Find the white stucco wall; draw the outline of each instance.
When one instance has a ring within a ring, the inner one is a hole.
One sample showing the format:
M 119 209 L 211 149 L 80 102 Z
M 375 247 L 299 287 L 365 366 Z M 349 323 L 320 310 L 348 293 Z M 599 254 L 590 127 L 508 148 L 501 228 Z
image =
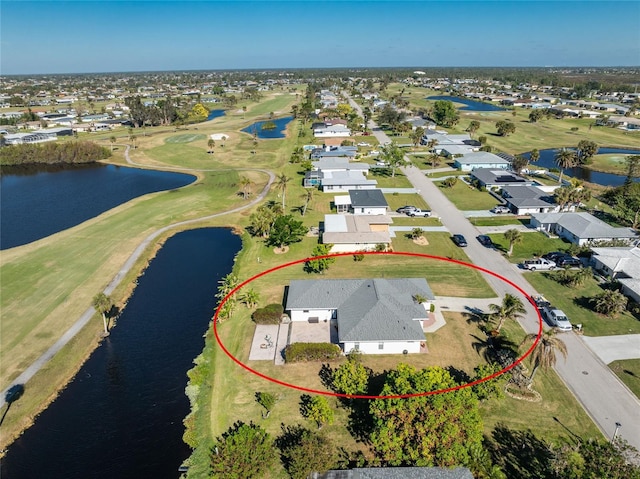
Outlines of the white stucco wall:
M 319 318 L 319 321 L 330 320 L 332 317 L 334 310 L 291 310 L 290 313 L 290 317 L 292 321 L 298 321 L 307 322 L 310 317 Z
M 407 350 L 409 354 L 420 353 L 420 341 L 387 341 L 383 343 L 383 349 L 379 348 L 379 342 L 360 342 L 358 349 L 365 354 L 403 354 L 403 351 Z M 356 342 L 346 342 L 342 344 L 344 353 L 348 353 L 355 349 Z
M 330 252 L 333 253 L 358 252 L 359 251 L 375 251 L 377 243 L 355 243 L 351 244 L 334 244 Z
M 387 207 L 353 207 L 354 214 L 365 215 L 382 215 L 387 214 Z

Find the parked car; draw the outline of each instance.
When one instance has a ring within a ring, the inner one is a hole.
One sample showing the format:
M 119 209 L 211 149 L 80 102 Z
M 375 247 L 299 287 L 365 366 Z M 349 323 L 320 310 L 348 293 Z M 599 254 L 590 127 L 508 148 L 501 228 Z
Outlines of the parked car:
M 452 237 L 453 242 L 458 246 L 461 247 L 465 247 L 467 246 L 467 242 L 464 236 L 460 234 L 454 234 Z
M 417 207 L 410 205 L 406 205 L 401 207 L 396 210 L 397 213 L 403 213 L 407 214 L 410 212 L 418 209 Z
M 555 262 L 556 260 L 557 259 L 564 256 L 568 256 L 568 253 L 559 251 L 558 251 L 547 253 L 541 256 L 544 258 Z
M 431 215 L 431 211 L 429 210 L 414 209 L 406 213 L 408 216 L 413 217 L 417 217 L 415 216 L 422 217 L 430 217 Z
M 364 142 L 361 142 L 357 143 L 357 146 L 362 147 L 366 147 L 371 146 L 370 143 Z
M 562 310 L 556 309 L 550 306 L 543 309 L 545 316 L 551 325 L 555 327 L 561 331 L 572 331 L 573 328 L 565 313 Z
M 544 258 L 538 258 L 530 260 L 525 260 L 522 264 L 524 268 L 531 271 L 540 270 L 551 270 L 555 269 L 556 265 L 555 261 L 548 260 Z
M 569 255 L 558 257 L 558 258 L 554 260 L 557 266 L 565 268 L 566 267 L 581 267 L 582 263 L 580 259 Z
M 378 166 L 380 166 L 384 167 L 389 166 L 387 162 L 383 161 L 380 161 L 376 162 L 377 167 Z
M 497 214 L 506 214 L 511 213 L 511 211 L 508 207 L 504 206 L 499 205 L 490 210 L 490 212 Z
M 478 237 L 477 235 L 477 240 L 484 246 L 489 247 L 493 245 L 492 241 L 490 237 L 486 235 L 479 235 Z

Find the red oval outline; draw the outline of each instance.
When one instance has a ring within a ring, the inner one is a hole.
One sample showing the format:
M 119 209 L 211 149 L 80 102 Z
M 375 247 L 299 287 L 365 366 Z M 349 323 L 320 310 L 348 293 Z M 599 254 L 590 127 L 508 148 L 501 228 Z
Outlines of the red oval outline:
M 521 288 L 506 278 L 492 271 L 477 265 L 454 259 L 420 253 L 400 252 L 369 252 L 363 251 L 356 254 L 377 255 L 397 255 L 418 257 L 450 262 L 475 269 L 493 276 L 508 284 L 522 294 L 532 305 L 538 316 L 538 331 L 536 339 L 528 350 L 512 364 L 493 374 L 469 383 L 445 389 L 410 394 L 381 396 L 373 395 L 353 395 L 313 389 L 289 383 L 266 375 L 253 369 L 236 358 L 224 345 L 218 334 L 217 319 L 221 309 L 229 298 L 244 286 L 255 280 L 272 272 L 291 266 L 303 263 L 311 259 L 318 259 L 334 257 L 352 256 L 355 252 L 345 253 L 338 253 L 306 258 L 289 262 L 266 270 L 242 282 L 231 291 L 220 301 L 213 318 L 213 330 L 217 343 L 229 358 L 244 369 L 263 379 L 288 388 L 304 392 L 328 396 L 358 399 L 403 399 L 411 397 L 420 397 L 450 392 L 473 386 L 497 377 L 514 368 L 530 355 L 540 340 L 543 329 L 542 317 L 536 306 L 534 299 Z

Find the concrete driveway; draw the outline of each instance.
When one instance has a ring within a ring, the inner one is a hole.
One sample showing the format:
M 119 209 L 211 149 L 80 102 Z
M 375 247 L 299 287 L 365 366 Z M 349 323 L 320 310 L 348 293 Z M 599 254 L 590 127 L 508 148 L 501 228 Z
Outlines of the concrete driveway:
M 596 355 L 606 364 L 610 363 L 617 360 L 632 359 L 636 359 L 640 358 L 640 334 L 622 335 L 613 336 L 591 337 L 586 336 L 582 339 Z

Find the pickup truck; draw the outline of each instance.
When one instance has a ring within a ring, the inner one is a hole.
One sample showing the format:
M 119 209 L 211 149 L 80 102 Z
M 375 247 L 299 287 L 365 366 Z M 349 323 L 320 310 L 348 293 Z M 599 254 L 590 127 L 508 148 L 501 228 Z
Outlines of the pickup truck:
M 410 211 L 406 212 L 407 215 L 411 217 L 429 217 L 431 216 L 431 212 L 432 211 L 428 210 L 415 209 Z
M 536 258 L 538 259 L 526 260 L 522 263 L 523 268 L 531 271 L 540 270 L 552 270 L 556 268 L 556 264 L 554 261 L 548 260 L 544 258 Z

